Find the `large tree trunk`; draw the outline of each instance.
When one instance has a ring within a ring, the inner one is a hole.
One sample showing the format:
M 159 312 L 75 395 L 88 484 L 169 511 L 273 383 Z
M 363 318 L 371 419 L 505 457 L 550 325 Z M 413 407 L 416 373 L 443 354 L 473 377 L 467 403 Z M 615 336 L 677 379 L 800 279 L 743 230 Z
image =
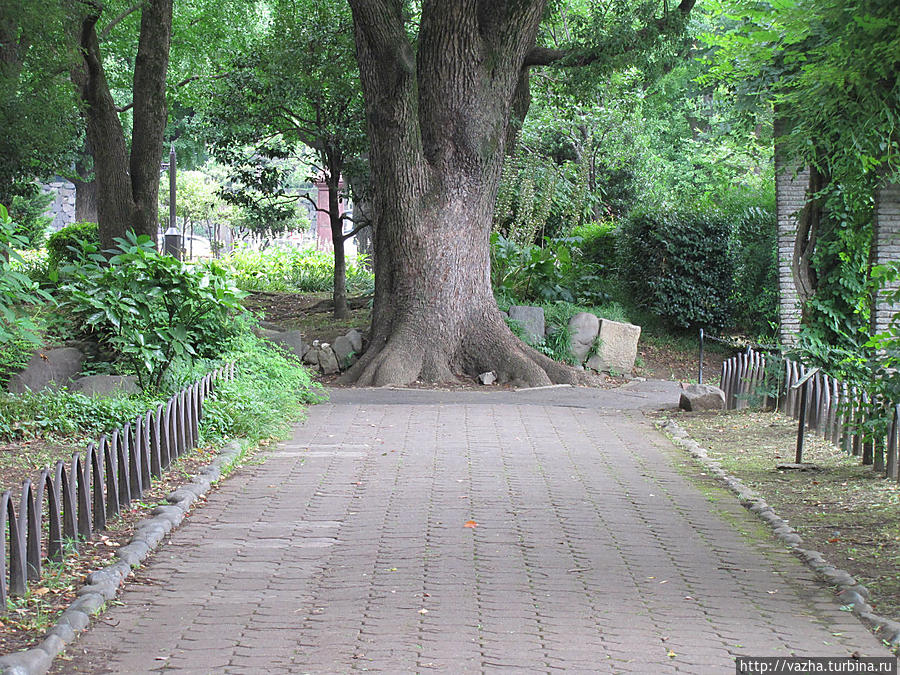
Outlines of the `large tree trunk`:
M 531 385 L 578 381 L 578 371 L 554 362 L 521 343 L 506 326 L 491 293 L 489 259 L 489 230 L 506 144 L 512 102 L 521 78 L 526 51 L 533 45 L 544 2 L 426 2 L 423 6 L 417 56 L 407 38 L 401 14 L 392 0 L 351 0 L 363 89 L 366 99 L 374 194 L 372 206 L 376 222 L 376 290 L 370 348 L 344 378 L 365 385 L 405 384 L 416 380 L 438 382 L 493 369 L 501 382 Z
M 113 247 L 115 238 L 122 237 L 130 230 L 157 240 L 156 205 L 163 137 L 167 114 L 165 99 L 165 80 L 168 63 L 172 17 L 172 0 L 149 0 L 142 9 L 141 30 L 134 79 L 134 118 L 132 150 L 128 152 L 123 130 L 106 78 L 95 28 L 101 12 L 99 5 L 93 5 L 95 11 L 82 22 L 80 40 L 83 58 L 82 67 L 73 69 L 72 78 L 85 103 L 87 142 L 93 152 L 95 169 L 97 216 L 101 245 L 105 248 Z

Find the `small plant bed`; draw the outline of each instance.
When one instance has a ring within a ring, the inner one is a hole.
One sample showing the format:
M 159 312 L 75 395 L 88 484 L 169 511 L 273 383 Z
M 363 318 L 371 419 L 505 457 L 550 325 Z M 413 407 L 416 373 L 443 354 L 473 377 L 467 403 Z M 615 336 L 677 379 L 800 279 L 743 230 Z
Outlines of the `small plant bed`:
M 780 414 L 745 411 L 729 411 L 720 413 L 676 414 L 673 419 L 730 473 L 761 495 L 804 539 L 804 548 L 821 551 L 831 564 L 850 573 L 871 591 L 869 602 L 877 614 L 894 619 L 900 618 L 900 504 L 900 484 L 877 475 L 869 467 L 861 466 L 859 457 L 848 456 L 810 431 L 806 436 L 803 462 L 815 465 L 819 470 L 803 471 L 777 470 L 776 465 L 794 462 L 798 423 Z
M 165 495 L 185 483 L 214 458 L 217 449 L 209 447 L 195 450 L 180 457 L 159 480 L 155 480 L 140 500 L 132 501 L 131 508 L 122 511 L 121 516 L 109 523 L 108 529 L 94 534 L 92 540 L 81 542 L 78 553 L 68 556 L 61 563 L 44 563 L 43 576 L 40 581 L 31 581 L 26 596 L 13 597 L 9 600 L 6 614 L 0 617 L 0 655 L 30 648 L 40 642 L 62 613 L 75 598 L 78 590 L 89 573 L 114 562 L 116 549 L 131 542 L 137 523 L 149 517 L 153 508 L 161 504 L 166 504 Z M 196 503 L 201 503 L 206 498 L 202 497 Z

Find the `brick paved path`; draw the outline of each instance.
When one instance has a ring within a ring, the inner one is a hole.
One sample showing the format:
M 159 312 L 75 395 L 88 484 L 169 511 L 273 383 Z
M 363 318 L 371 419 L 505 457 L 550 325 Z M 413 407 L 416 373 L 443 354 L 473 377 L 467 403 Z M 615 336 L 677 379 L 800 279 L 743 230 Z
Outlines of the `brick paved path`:
M 272 449 L 227 480 L 153 558 L 115 606 L 69 650 L 76 658 L 58 667 L 58 672 L 167 673 L 281 673 L 412 672 L 733 673 L 735 654 L 768 655 L 887 655 L 876 639 L 763 530 L 757 520 L 711 482 L 699 486 L 677 469 L 696 476 L 700 472 L 638 413 L 578 408 L 572 402 L 542 406 L 540 396 L 496 398 L 497 403 L 465 404 L 465 396 L 448 393 L 397 396 L 400 404 L 383 404 L 389 392 L 337 394 L 332 404 L 316 407 L 291 440 Z

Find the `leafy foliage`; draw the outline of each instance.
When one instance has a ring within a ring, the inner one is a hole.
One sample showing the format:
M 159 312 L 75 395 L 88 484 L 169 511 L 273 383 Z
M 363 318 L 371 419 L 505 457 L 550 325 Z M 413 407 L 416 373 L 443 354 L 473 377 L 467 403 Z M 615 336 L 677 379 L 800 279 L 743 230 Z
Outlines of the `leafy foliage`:
M 658 209 L 634 212 L 622 227 L 622 267 L 624 275 L 633 292 L 633 299 L 671 325 L 679 328 L 704 327 L 722 328 L 730 323 L 728 299 L 731 291 L 732 269 L 727 243 L 730 239 L 730 227 L 719 212 L 708 210 L 685 211 Z
M 222 261 L 232 274 L 236 284 L 243 290 L 252 291 L 264 290 L 270 291 L 320 292 L 333 290 L 334 260 L 330 254 L 309 249 L 301 250 L 295 248 L 273 247 L 260 252 L 247 248 L 238 248 Z M 347 264 L 347 283 L 349 291 L 359 294 L 370 294 L 374 285 L 374 276 L 368 268 L 364 257 L 358 257 L 355 263 Z
M 522 301 L 554 302 L 559 301 L 574 303 L 577 299 L 589 302 L 603 302 L 607 297 L 600 287 L 599 266 L 588 264 L 576 265 L 573 260 L 572 249 L 580 241 L 576 239 L 545 239 L 542 246 L 528 243 L 520 245 L 495 232 L 491 236 L 491 264 L 492 286 L 495 293 Z
M 758 336 L 769 334 L 778 321 L 778 276 L 776 216 L 773 205 L 745 204 L 727 214 L 732 226 L 731 254 L 734 278 L 730 300 L 734 323 L 745 330 Z
M 7 440 L 29 439 L 37 437 L 52 438 L 75 435 L 85 438 L 95 437 L 112 429 L 119 427 L 143 413 L 154 403 L 153 399 L 143 395 L 134 395 L 115 397 L 90 397 L 80 392 L 46 390 L 38 393 L 28 392 L 21 394 L 0 393 L 0 439 Z
M 64 227 L 51 235 L 47 240 L 48 258 L 48 266 L 52 269 L 57 269 L 62 262 L 73 262 L 79 258 L 84 244 L 97 248 L 100 244 L 98 224 L 93 222 L 81 222 Z
M 17 225 L 17 233 L 25 239 L 27 249 L 39 249 L 43 244 L 46 237 L 46 230 L 52 221 L 50 217 L 43 215 L 47 208 L 53 200 L 52 194 L 36 191 L 31 195 L 17 195 L 12 197 L 9 208 L 9 215 Z
M 252 442 L 286 433 L 291 423 L 301 417 L 304 404 L 313 404 L 326 399 L 321 386 L 313 382 L 309 373 L 296 357 L 276 348 L 248 331 L 237 335 L 229 342 L 225 358 L 235 361 L 238 365 L 236 378 L 232 381 L 223 381 L 218 384 L 213 397 L 205 403 L 201 432 L 205 441 L 220 442 L 236 437 L 244 437 Z
M 23 258 L 15 251 L 26 244 L 25 239 L 16 233 L 16 226 L 11 219 L 5 206 L 0 203 L 0 347 L 6 349 L 8 344 L 20 344 L 24 341 L 37 345 L 41 345 L 40 329 L 24 311 L 24 305 L 38 305 L 51 300 L 50 296 L 25 274 L 14 267 L 14 262 L 21 262 Z M 17 359 L 13 357 L 11 362 L 15 363 Z
M 68 281 L 63 288 L 65 306 L 86 329 L 93 332 L 98 340 L 131 366 L 143 387 L 158 388 L 167 369 L 174 359 L 191 361 L 196 356 L 213 356 L 221 352 L 231 331 L 228 320 L 229 313 L 242 310 L 240 303 L 242 293 L 234 286 L 223 268 L 215 263 L 188 266 L 172 257 L 160 255 L 148 237 L 130 234 L 127 240 L 118 240 L 119 249 L 108 261 L 92 244 L 84 244 L 80 261 L 66 269 Z

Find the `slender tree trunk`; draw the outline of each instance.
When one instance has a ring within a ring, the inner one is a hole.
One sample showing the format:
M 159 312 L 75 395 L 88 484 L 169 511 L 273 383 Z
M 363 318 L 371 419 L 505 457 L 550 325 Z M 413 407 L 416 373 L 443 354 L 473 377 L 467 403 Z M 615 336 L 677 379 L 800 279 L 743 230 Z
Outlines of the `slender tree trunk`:
M 792 271 L 801 306 L 805 308 L 808 301 L 814 296 L 817 285 L 817 279 L 812 263 L 812 258 L 816 247 L 823 211 L 822 199 L 816 195 L 825 187 L 827 179 L 814 167 L 810 167 L 807 194 L 808 201 L 799 215 L 797 232 L 792 263 Z
M 444 2 L 424 3 L 417 56 L 406 37 L 402 18 L 389 0 L 351 0 L 363 90 L 366 100 L 374 194 L 372 206 L 376 221 L 376 292 L 369 349 L 344 378 L 365 385 L 403 384 L 418 380 L 434 382 L 494 370 L 502 382 L 533 385 L 578 381 L 578 373 L 541 355 L 515 338 L 503 320 L 491 291 L 488 242 L 493 209 L 508 135 L 508 123 L 515 93 L 521 86 L 525 53 L 533 43 L 545 2 Z
M 334 310 L 333 315 L 335 319 L 347 319 L 350 315 L 347 298 L 346 275 L 345 239 L 343 233 L 343 221 L 340 209 L 340 194 L 339 189 L 340 175 L 339 170 L 336 174 L 332 172 L 327 181 L 328 187 L 329 218 L 334 250 L 334 280 L 333 296 Z

